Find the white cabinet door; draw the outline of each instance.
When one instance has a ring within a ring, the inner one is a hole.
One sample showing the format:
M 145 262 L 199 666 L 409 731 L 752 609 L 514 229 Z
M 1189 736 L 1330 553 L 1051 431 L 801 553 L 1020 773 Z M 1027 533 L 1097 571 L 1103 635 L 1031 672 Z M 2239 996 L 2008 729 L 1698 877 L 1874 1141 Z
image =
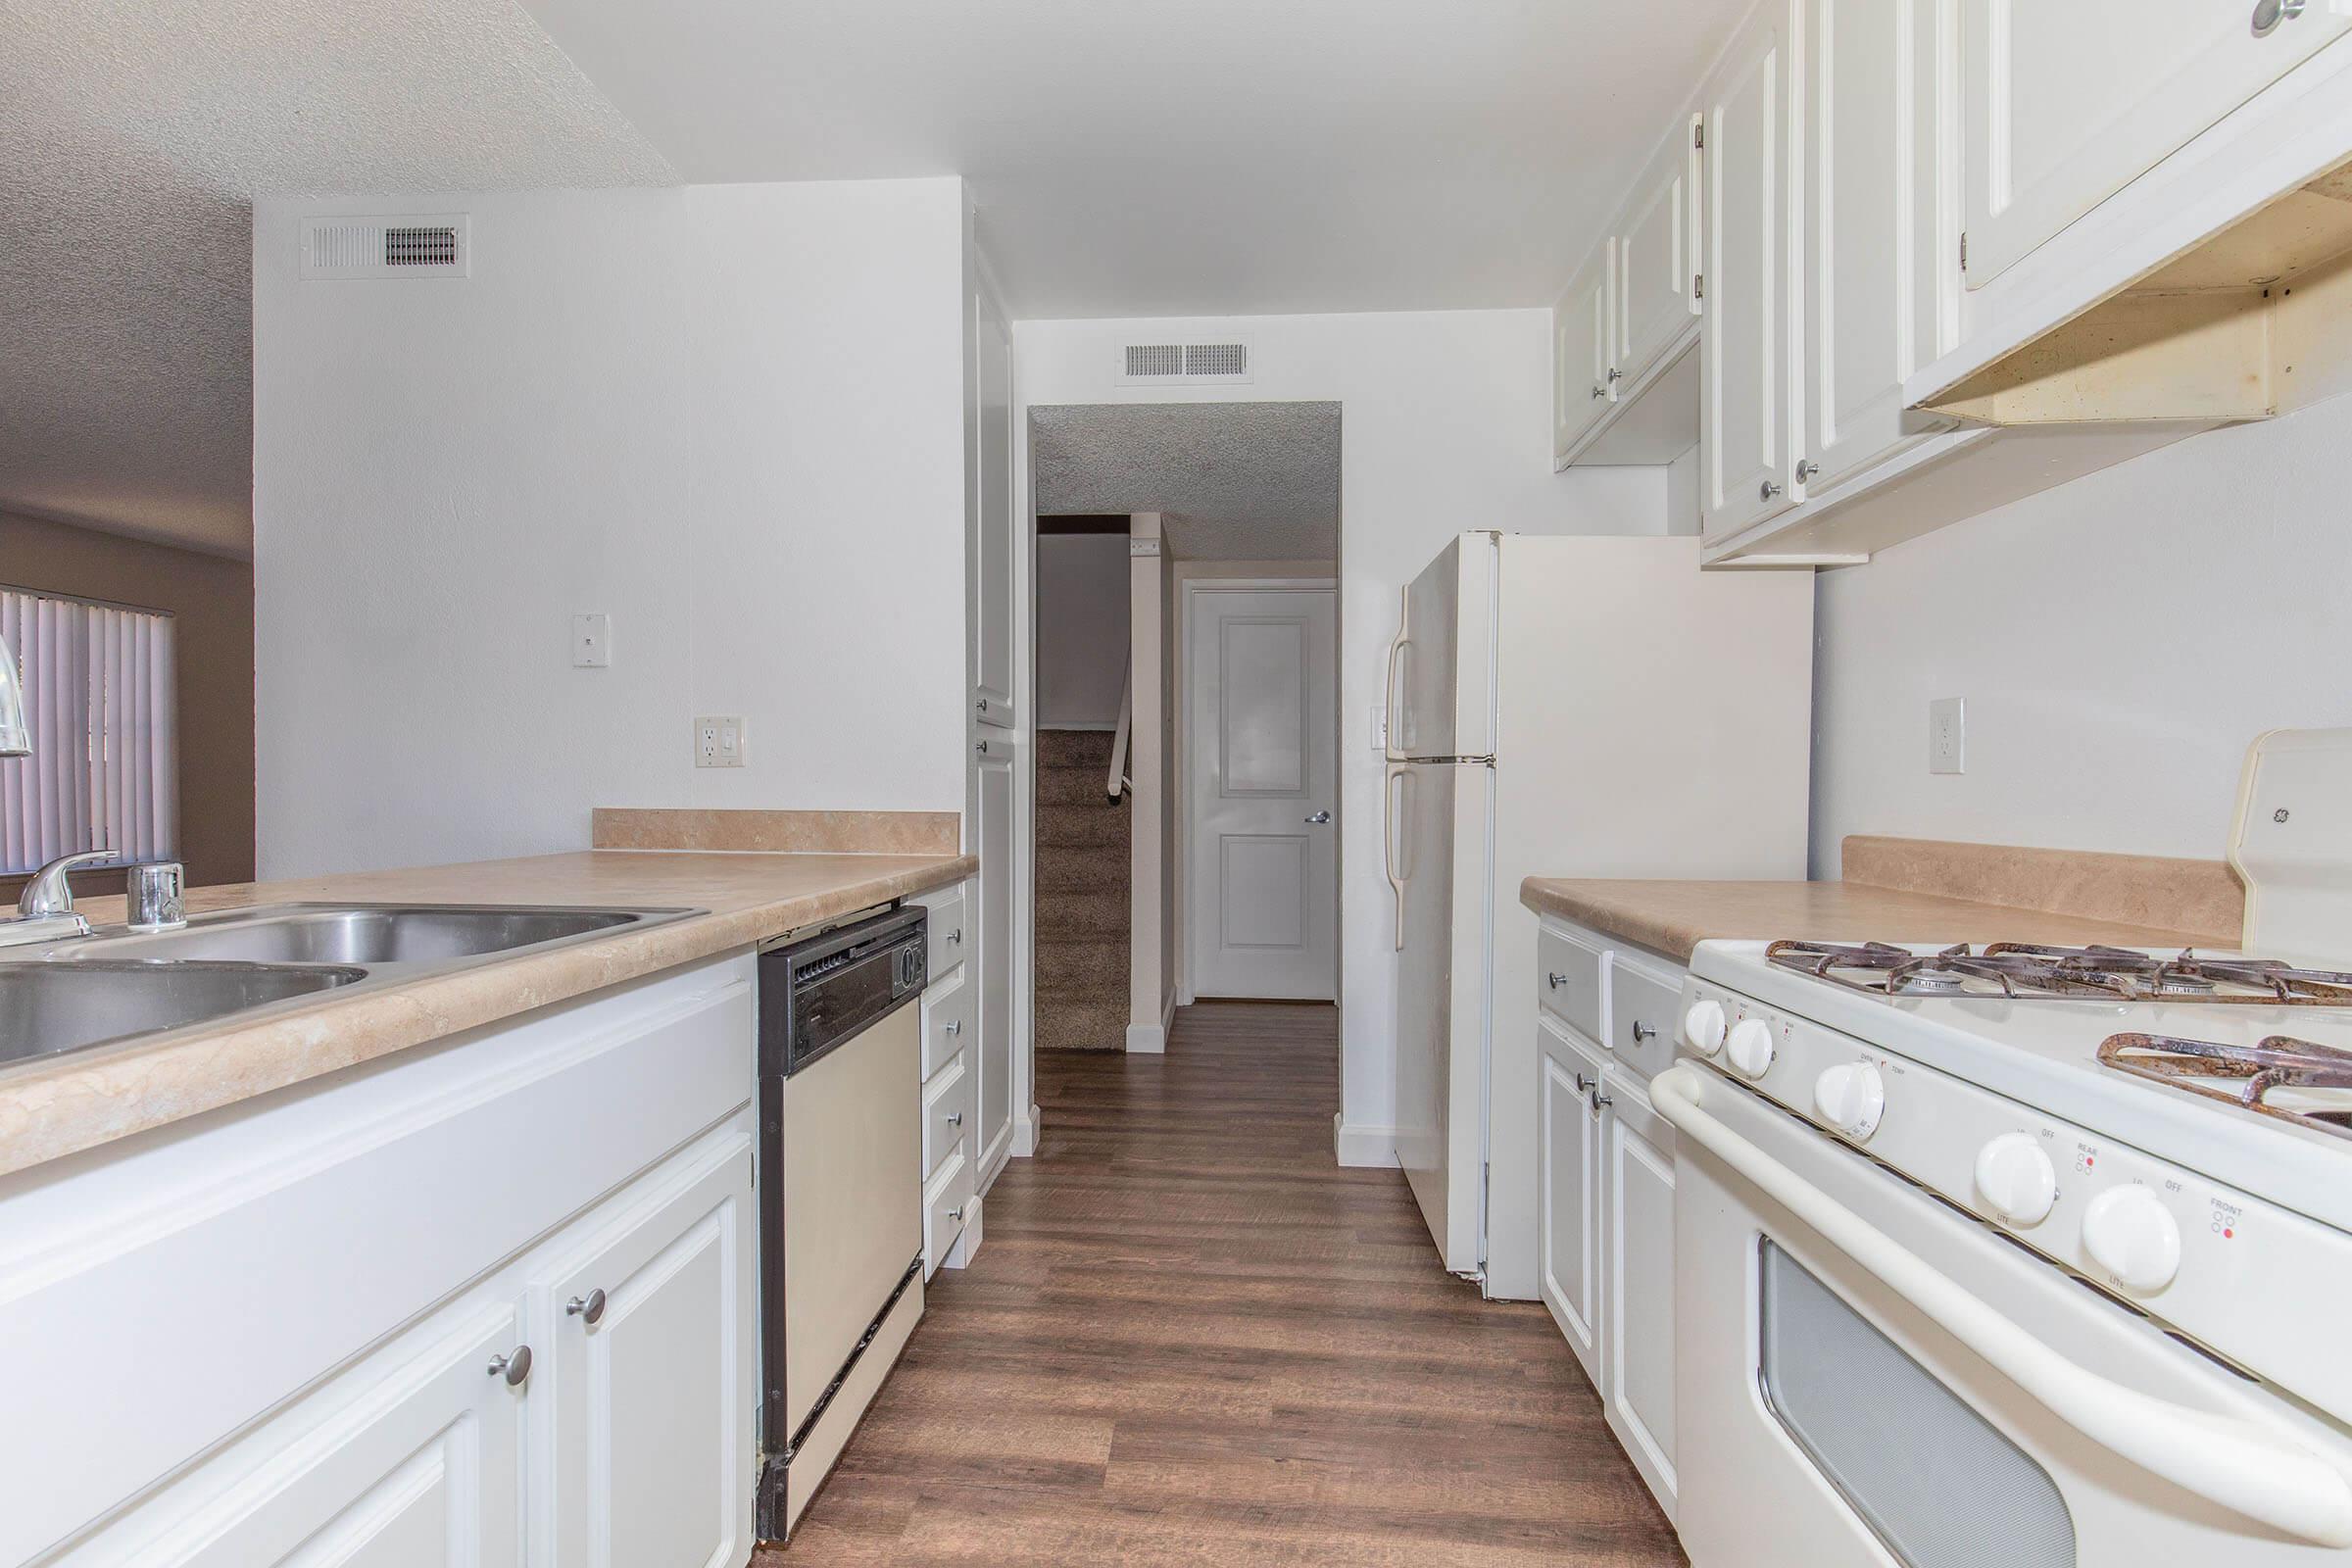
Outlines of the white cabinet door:
M 690 1568 L 732 1568 L 749 1552 L 753 1520 L 758 1372 L 756 1215 L 750 1138 L 743 1136 L 640 1179 L 641 1200 L 623 1204 L 535 1294 L 534 1310 L 550 1370 L 548 1426 L 553 1430 L 553 1482 L 538 1517 L 552 1533 L 560 1568 L 628 1568 L 655 1563 Z
M 2271 8 L 2246 0 L 1963 0 L 1968 283 L 1979 287 L 2191 139 L 2352 25 L 2352 7 L 2339 0 L 2314 0 L 2260 34 L 2252 24 Z
M 1011 1129 L 1014 1084 L 1010 999 L 1013 937 L 1011 890 L 1014 745 L 1010 737 L 993 736 L 984 741 L 977 767 L 979 888 L 978 951 L 976 1010 L 979 1021 L 974 1093 L 976 1112 L 972 1155 L 977 1165 L 975 1189 L 983 1187 L 1004 1156 Z
M 1631 389 L 1695 326 L 1699 305 L 1694 292 L 1699 120 L 1694 114 L 1677 141 L 1665 149 L 1640 183 L 1615 239 L 1615 367 L 1622 371 L 1619 390 Z
M 1599 1112 L 1591 1100 L 1598 1090 L 1603 1065 L 1599 1054 L 1546 1019 L 1539 1023 L 1543 1067 L 1540 1112 L 1541 1213 L 1539 1230 L 1541 1250 L 1540 1285 L 1544 1298 L 1596 1389 L 1603 1385 L 1599 1286 L 1601 1270 L 1601 1156 Z
M 1789 154 L 1790 52 L 1788 15 L 1777 3 L 1765 6 L 1726 58 L 1726 68 L 1705 97 L 1704 311 L 1702 335 L 1701 501 L 1704 536 L 1713 544 L 1790 506 L 1793 500 L 1790 357 L 1793 246 L 1789 232 L 1793 166 Z
M 1936 265 L 1958 263 L 1936 254 L 1936 187 L 1920 182 L 1936 165 L 1919 146 L 1938 139 L 1934 54 L 1937 48 L 1936 0 L 1807 0 L 1808 49 L 1804 88 L 1804 281 L 1801 472 L 1808 494 L 1817 494 L 1905 443 L 1901 382 L 1938 348 L 1920 339 L 1919 294 L 1934 290 Z
M 353 1383 L 346 1402 L 204 1513 L 174 1529 L 172 1545 L 145 1560 L 184 1568 L 496 1568 L 522 1562 L 521 1464 L 525 1396 L 534 1391 L 531 1377 L 511 1386 L 492 1360 L 517 1354 L 519 1319 L 510 1303 L 470 1311 L 413 1351 L 397 1350 Z
M 1673 1131 L 1649 1104 L 1641 1086 L 1613 1068 L 1602 1091 L 1609 1103 L 1604 1121 L 1606 1205 L 1603 1337 L 1608 1364 L 1603 1400 L 1608 1422 L 1671 1521 L 1676 1511 L 1674 1309 L 1675 1285 Z
M 1579 440 L 1615 402 L 1618 379 L 1611 374 L 1614 333 L 1610 272 L 1615 245 L 1605 241 L 1554 305 L 1555 461 L 1566 462 Z
M 971 504 L 974 594 L 971 634 L 974 639 L 975 716 L 984 724 L 1009 728 L 1013 723 L 1013 528 L 1012 461 L 1014 454 L 1012 361 L 1008 323 L 987 289 L 975 291 L 975 338 L 972 351 L 974 472 L 976 492 Z

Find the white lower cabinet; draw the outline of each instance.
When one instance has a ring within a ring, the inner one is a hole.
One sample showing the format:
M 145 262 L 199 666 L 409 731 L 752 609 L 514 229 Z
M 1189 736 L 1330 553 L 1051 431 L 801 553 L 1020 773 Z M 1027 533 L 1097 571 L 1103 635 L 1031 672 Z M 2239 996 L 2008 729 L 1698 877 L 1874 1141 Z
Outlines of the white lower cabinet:
M 622 1568 L 655 1563 L 713 1568 L 739 1560 L 750 1546 L 757 1461 L 744 1369 L 757 1355 L 756 1206 L 750 1142 L 729 1139 L 665 1179 L 640 1182 L 641 1194 L 573 1250 L 564 1249 L 532 1300 L 550 1379 L 542 1391 L 551 1450 L 537 1513 L 554 1541 L 553 1561 L 564 1568 Z
M 555 1009 L 447 1049 L 401 1055 L 138 1141 L 56 1176 L 0 1179 L 0 1358 L 9 1415 L 0 1425 L 0 1563 L 55 1568 L 740 1568 L 751 1556 L 759 1385 L 752 957 L 746 953 Z
M 984 955 L 993 943 L 986 917 L 975 921 L 974 884 L 966 883 L 921 897 L 934 924 L 928 984 L 922 999 L 922 1180 L 925 1198 L 924 1276 L 927 1281 L 941 1267 L 966 1267 L 979 1245 L 979 1198 L 1009 1147 L 1003 1113 L 993 1123 L 981 1113 L 992 1092 L 999 1106 L 1009 1107 L 1009 1049 L 991 1050 L 987 1030 L 994 1013 L 983 1005 L 984 963 L 965 961 L 971 946 L 964 934 L 978 926 Z M 995 791 L 1000 774 L 1008 810 L 1010 740 L 996 738 L 997 760 L 983 766 L 985 790 Z M 955 940 L 943 945 L 938 924 L 953 919 Z M 1000 1155 L 993 1170 L 984 1163 L 992 1136 Z
M 1601 1270 L 1601 1177 L 1599 1112 L 1589 1101 L 1601 1079 L 1601 1058 L 1547 1016 L 1539 1021 L 1543 1058 L 1540 1144 L 1541 1181 L 1541 1288 L 1547 1306 L 1597 1389 L 1602 1384 L 1602 1348 L 1598 1287 Z
M 1538 946 L 1551 966 L 1536 977 L 1541 996 L 1555 997 L 1570 989 L 1549 983 L 1567 970 L 1557 956 L 1592 953 L 1599 986 L 1592 1037 L 1554 1008 L 1539 1014 L 1543 1084 L 1539 1104 L 1541 1289 L 1546 1305 L 1601 1399 L 1608 1424 L 1670 1521 L 1676 1513 L 1674 1315 L 1674 1135 L 1646 1098 L 1646 1081 L 1672 1057 L 1672 964 L 1650 956 L 1631 962 L 1599 934 L 1546 919 Z

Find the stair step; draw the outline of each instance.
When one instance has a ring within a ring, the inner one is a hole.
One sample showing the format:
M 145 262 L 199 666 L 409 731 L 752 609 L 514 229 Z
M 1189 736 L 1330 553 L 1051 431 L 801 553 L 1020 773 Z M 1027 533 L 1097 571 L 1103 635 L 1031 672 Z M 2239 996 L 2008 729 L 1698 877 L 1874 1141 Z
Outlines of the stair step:
M 1042 848 L 1123 848 L 1130 842 L 1131 826 L 1128 812 L 1102 805 L 1040 805 L 1036 813 L 1037 844 Z
M 1035 868 L 1035 884 L 1039 894 L 1118 891 L 1123 897 L 1130 884 L 1130 867 L 1127 856 L 1116 851 L 1106 853 L 1098 849 L 1070 849 L 1041 845 Z
M 1114 941 L 1039 941 L 1035 953 L 1035 979 L 1040 995 L 1052 988 L 1087 991 L 1100 1001 L 1124 997 L 1127 988 L 1130 953 L 1126 939 Z
M 1037 995 L 1033 1033 L 1034 1044 L 1040 1050 L 1124 1051 L 1128 1013 L 1124 1003 L 1075 1002 L 1042 991 Z
M 1060 890 L 1040 889 L 1035 911 L 1035 932 L 1040 948 L 1054 940 L 1125 941 L 1130 930 L 1131 899 L 1123 876 L 1118 886 Z
M 1102 767 L 1087 768 L 1039 769 L 1036 799 L 1040 807 L 1051 805 L 1078 805 L 1109 809 L 1107 783 L 1107 764 Z

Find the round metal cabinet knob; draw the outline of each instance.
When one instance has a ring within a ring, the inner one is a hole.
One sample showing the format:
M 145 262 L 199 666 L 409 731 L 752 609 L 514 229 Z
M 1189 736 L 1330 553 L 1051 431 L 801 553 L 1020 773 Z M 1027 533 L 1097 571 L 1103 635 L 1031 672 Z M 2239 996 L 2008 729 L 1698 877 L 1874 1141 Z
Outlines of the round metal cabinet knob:
M 944 1032 L 950 1036 L 959 1036 L 962 1025 L 960 1020 L 952 1020 L 943 1025 Z
M 1556 990 L 1564 986 L 1568 980 L 1568 976 L 1562 973 L 1554 972 L 1547 972 L 1545 977 L 1548 989 Z
M 977 710 L 984 713 L 990 710 L 990 704 L 988 700 L 984 698 L 977 700 L 976 707 Z
M 580 1316 L 586 1325 L 593 1327 L 600 1322 L 607 1305 L 607 1294 L 602 1288 L 590 1290 L 586 1297 L 573 1297 L 565 1304 L 566 1315 Z
M 1732 1066 L 1748 1078 L 1760 1078 L 1770 1067 L 1774 1057 L 1774 1046 L 1768 1026 L 1760 1019 L 1745 1017 L 1731 1027 L 1726 1040 L 1726 1048 Z
M 526 1344 L 506 1354 L 492 1356 L 487 1367 L 489 1374 L 502 1376 L 509 1387 L 520 1387 L 528 1378 L 532 1365 L 532 1351 Z
M 951 931 L 946 940 L 951 944 L 960 946 L 963 940 L 963 929 L 959 927 Z
M 2267 36 L 2283 21 L 2298 18 L 2306 10 L 2306 0 L 2258 0 L 2251 13 L 2251 29 L 2256 36 Z
M 1801 483 L 1808 480 L 1820 472 L 1820 464 L 1808 460 L 1800 460 L 1795 466 L 1794 471 L 1795 478 Z
M 1767 479 L 1761 482 L 1759 488 L 1759 500 L 1769 501 L 1783 494 L 1783 486 L 1778 482 Z
M 1703 1055 L 1712 1057 L 1721 1052 L 1725 1043 L 1727 1027 L 1726 1015 L 1720 1003 L 1703 999 L 1693 1003 L 1686 1012 L 1682 1028 L 1684 1042 Z
M 958 1127 L 963 1123 L 964 1113 L 956 1110 L 945 1118 L 949 1125 Z
M 1637 1018 L 1632 1021 L 1630 1032 L 1633 1041 L 1637 1046 L 1656 1038 L 1658 1033 L 1657 1026 Z
M 2090 1200 L 2082 1216 L 2082 1240 L 2092 1259 L 2119 1283 L 2133 1292 L 2150 1293 L 2163 1289 L 2177 1274 L 2180 1259 L 2180 1237 L 2177 1221 L 2151 1189 L 2137 1183 L 2103 1191 Z
M 2037 1223 L 2049 1214 L 2056 1197 L 2056 1172 L 2052 1161 L 2034 1137 L 2019 1131 L 1994 1137 L 1980 1150 L 1974 1166 L 1975 1184 L 1987 1205 L 1998 1215 L 2013 1224 L 2028 1226 Z
M 949 1209 L 946 1216 L 949 1220 L 960 1222 L 963 1217 L 963 1211 L 962 1206 Z

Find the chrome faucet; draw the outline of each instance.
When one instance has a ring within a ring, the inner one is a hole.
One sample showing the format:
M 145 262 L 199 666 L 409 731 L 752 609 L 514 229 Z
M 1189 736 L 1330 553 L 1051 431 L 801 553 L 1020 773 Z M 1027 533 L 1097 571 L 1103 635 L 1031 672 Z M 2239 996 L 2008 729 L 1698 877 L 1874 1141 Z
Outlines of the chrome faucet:
M 11 946 L 89 935 L 91 926 L 74 908 L 68 874 L 76 867 L 113 858 L 113 851 L 99 850 L 65 856 L 51 861 L 34 872 L 20 894 L 15 918 L 0 920 L 0 946 Z

